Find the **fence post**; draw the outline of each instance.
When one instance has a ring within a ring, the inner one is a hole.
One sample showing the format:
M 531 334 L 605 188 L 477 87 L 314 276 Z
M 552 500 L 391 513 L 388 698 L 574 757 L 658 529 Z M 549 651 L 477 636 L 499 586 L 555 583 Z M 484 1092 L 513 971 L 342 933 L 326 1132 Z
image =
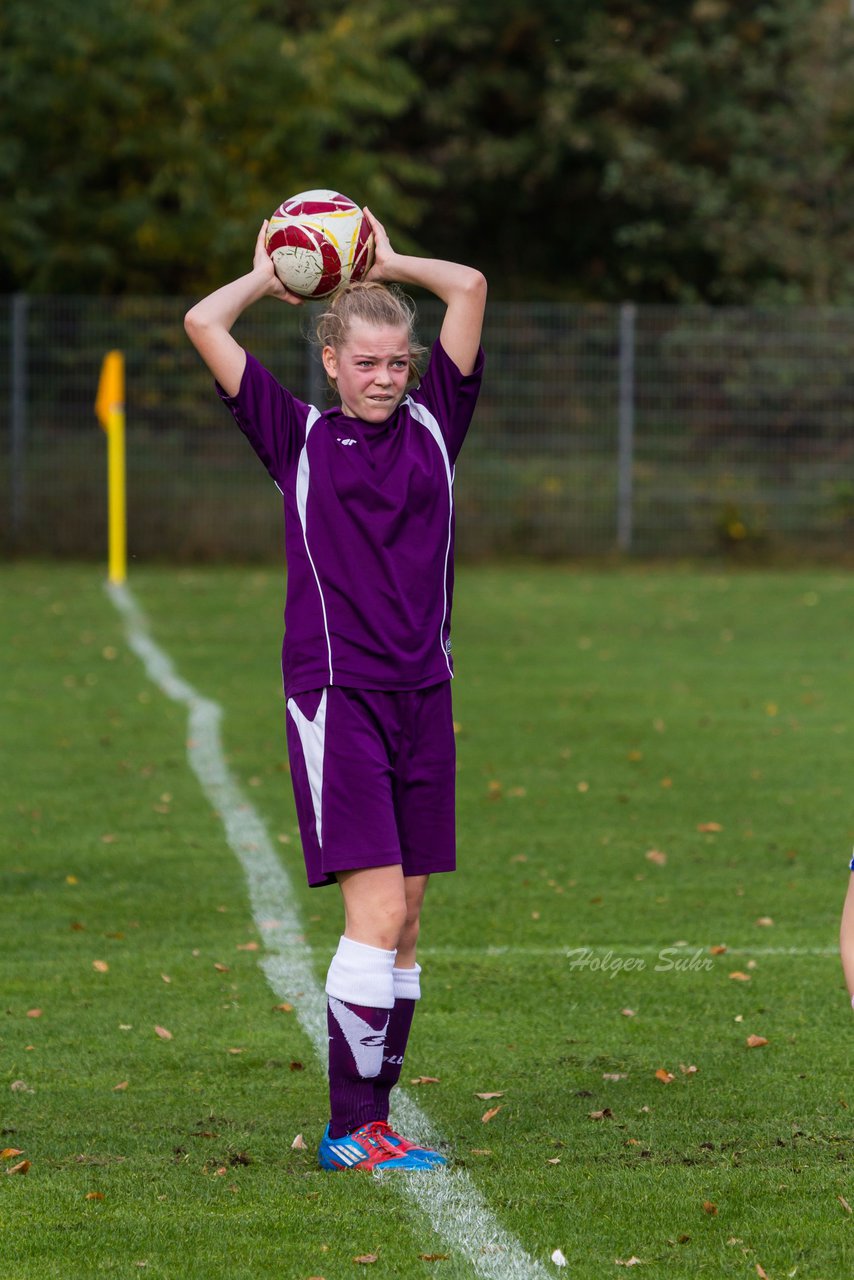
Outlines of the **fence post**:
M 27 385 L 27 328 L 29 301 L 27 294 L 17 293 L 11 298 L 10 389 L 10 529 L 12 545 L 16 544 L 22 535 L 26 506 L 26 450 L 28 390 Z
M 635 412 L 635 339 L 636 307 L 634 303 L 623 302 L 619 311 L 618 408 L 617 546 L 621 552 L 628 553 L 632 546 L 633 524 L 633 479 Z
M 305 343 L 306 357 L 305 373 L 306 385 L 306 401 L 322 410 L 328 402 L 326 398 L 328 386 L 319 348 L 313 338 L 316 326 L 324 305 L 318 302 L 314 302 L 309 305 L 309 319 L 308 332 L 312 337 Z

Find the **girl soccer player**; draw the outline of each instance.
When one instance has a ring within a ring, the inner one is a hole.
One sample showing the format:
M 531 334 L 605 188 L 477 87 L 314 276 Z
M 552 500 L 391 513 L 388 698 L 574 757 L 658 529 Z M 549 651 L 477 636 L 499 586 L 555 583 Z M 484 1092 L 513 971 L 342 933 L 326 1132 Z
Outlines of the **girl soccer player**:
M 402 1137 L 388 1125 L 389 1092 L 398 1080 L 420 985 L 416 949 L 422 905 L 429 875 L 455 867 L 454 802 L 455 751 L 450 696 L 454 465 L 475 408 L 483 362 L 480 340 L 486 293 L 485 278 L 469 266 L 395 253 L 381 224 L 366 210 L 375 235 L 375 262 L 364 282 L 347 286 L 334 295 L 317 325 L 323 365 L 341 405 L 323 409 L 300 402 L 235 341 L 230 330 L 244 310 L 263 297 L 300 303 L 279 281 L 265 247 L 266 222 L 258 233 L 252 271 L 204 298 L 185 316 L 186 331 L 217 381 L 219 393 L 283 494 L 288 569 L 283 654 L 289 759 L 309 885 L 340 885 L 345 928 L 327 975 L 331 1117 L 318 1152 L 324 1169 L 423 1169 L 445 1164 L 445 1158 Z M 396 285 L 422 285 L 446 303 L 445 315 L 424 376 L 416 388 L 414 307 Z

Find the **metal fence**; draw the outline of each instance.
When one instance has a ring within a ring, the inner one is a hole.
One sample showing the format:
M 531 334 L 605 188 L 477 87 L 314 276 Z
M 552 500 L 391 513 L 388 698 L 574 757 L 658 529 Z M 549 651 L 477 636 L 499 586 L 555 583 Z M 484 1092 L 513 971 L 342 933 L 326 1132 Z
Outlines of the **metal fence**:
M 461 556 L 692 555 L 761 551 L 836 556 L 854 548 L 854 311 L 832 309 L 729 309 L 500 303 L 490 305 L 484 338 L 488 361 L 483 393 L 456 474 L 458 552 Z M 274 559 L 282 556 L 280 497 L 217 398 L 209 377 L 185 337 L 181 323 L 187 299 L 18 296 L 0 298 L 0 500 L 3 511 L 0 548 L 5 554 L 101 557 L 106 545 L 105 444 L 92 410 L 102 356 L 114 347 L 127 355 L 128 554 L 140 560 Z M 304 335 L 311 313 L 263 302 L 241 319 L 235 335 L 301 397 L 316 402 L 327 394 Z M 421 339 L 430 342 L 442 317 L 435 302 L 421 306 Z

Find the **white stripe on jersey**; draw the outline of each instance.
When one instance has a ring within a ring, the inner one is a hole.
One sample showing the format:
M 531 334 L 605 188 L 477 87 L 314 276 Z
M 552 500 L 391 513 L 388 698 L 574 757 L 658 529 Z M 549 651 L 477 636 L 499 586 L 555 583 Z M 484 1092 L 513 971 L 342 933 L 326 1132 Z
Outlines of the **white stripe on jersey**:
M 440 451 L 445 469 L 448 487 L 449 505 L 448 527 L 443 572 L 443 610 L 439 633 L 439 643 L 449 674 L 453 677 L 453 672 L 449 654 L 444 647 L 443 634 L 448 611 L 447 588 L 447 579 L 448 565 L 451 549 L 453 505 L 453 489 L 454 469 L 450 463 L 445 442 L 437 420 L 424 405 L 407 396 L 405 402 L 414 421 L 418 421 L 429 431 Z
M 325 719 L 327 696 L 327 690 L 324 688 L 314 720 L 310 720 L 303 714 L 293 697 L 287 700 L 287 708 L 297 728 L 302 748 L 312 799 L 318 844 L 322 849 L 322 787 L 325 738 Z
M 322 415 L 316 407 L 310 405 L 306 423 L 305 442 L 300 455 L 297 472 L 296 487 L 296 502 L 307 555 L 319 592 L 327 650 L 330 685 L 334 683 L 332 662 L 331 643 L 324 597 L 317 570 L 308 545 L 306 518 L 306 511 L 310 477 L 310 468 L 307 451 L 309 435 L 314 424 Z

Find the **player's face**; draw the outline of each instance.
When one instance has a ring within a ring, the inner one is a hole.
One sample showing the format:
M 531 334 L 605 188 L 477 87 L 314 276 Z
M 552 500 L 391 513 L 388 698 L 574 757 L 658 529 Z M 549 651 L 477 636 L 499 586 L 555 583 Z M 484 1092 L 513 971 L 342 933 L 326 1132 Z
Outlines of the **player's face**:
M 360 320 L 352 324 L 346 341 L 337 349 L 330 347 L 323 348 L 324 368 L 336 381 L 343 411 L 348 416 L 359 418 L 367 422 L 380 423 L 390 417 L 405 395 L 409 370 L 409 338 L 406 326 L 376 326 Z

